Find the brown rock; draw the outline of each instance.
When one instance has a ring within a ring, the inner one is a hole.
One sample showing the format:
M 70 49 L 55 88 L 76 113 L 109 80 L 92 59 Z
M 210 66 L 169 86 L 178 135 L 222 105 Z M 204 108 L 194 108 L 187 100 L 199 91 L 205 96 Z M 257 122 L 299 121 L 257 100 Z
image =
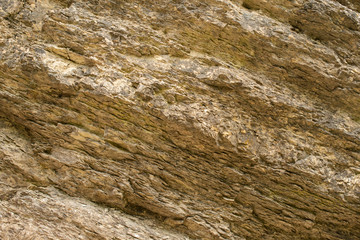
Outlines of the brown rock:
M 355 1 L 310 0 L 233 1 L 223 0 L 162 1 L 49 0 L 25 1 L 5 0 L 0 5 L 0 239 L 281 239 L 360 239 L 360 133 L 359 4 Z

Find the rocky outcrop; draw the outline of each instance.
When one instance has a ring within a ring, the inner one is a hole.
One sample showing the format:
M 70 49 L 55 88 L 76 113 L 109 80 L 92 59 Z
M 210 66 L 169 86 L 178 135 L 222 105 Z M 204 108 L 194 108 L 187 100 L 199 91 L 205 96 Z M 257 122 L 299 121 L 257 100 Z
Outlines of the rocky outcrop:
M 2 239 L 360 239 L 360 6 L 357 0 L 172 0 L 133 0 L 129 1 L 81 0 L 6 0 L 0 2 L 0 235 Z

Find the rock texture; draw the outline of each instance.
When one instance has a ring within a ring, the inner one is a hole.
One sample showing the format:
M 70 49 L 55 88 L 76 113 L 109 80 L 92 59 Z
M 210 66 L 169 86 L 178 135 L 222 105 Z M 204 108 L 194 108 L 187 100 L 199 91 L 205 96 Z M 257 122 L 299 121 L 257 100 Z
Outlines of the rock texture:
M 0 239 L 277 239 L 360 239 L 360 3 L 356 0 L 78 0 L 1 0 L 0 8 Z

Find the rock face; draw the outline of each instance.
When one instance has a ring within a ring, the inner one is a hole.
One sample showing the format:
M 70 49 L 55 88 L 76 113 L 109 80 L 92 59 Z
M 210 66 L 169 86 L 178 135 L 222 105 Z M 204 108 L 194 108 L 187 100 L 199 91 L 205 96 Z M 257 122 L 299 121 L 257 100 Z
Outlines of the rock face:
M 0 239 L 278 239 L 360 239 L 360 5 L 358 0 L 97 0 L 1 0 L 0 6 Z

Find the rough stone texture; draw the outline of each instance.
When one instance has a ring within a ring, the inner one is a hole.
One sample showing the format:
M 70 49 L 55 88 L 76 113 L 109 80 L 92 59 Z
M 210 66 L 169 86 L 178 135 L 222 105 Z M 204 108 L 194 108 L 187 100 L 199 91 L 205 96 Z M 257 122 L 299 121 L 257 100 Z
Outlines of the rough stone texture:
M 0 6 L 0 239 L 360 239 L 360 3 L 355 0 L 67 0 L 1 0 Z

